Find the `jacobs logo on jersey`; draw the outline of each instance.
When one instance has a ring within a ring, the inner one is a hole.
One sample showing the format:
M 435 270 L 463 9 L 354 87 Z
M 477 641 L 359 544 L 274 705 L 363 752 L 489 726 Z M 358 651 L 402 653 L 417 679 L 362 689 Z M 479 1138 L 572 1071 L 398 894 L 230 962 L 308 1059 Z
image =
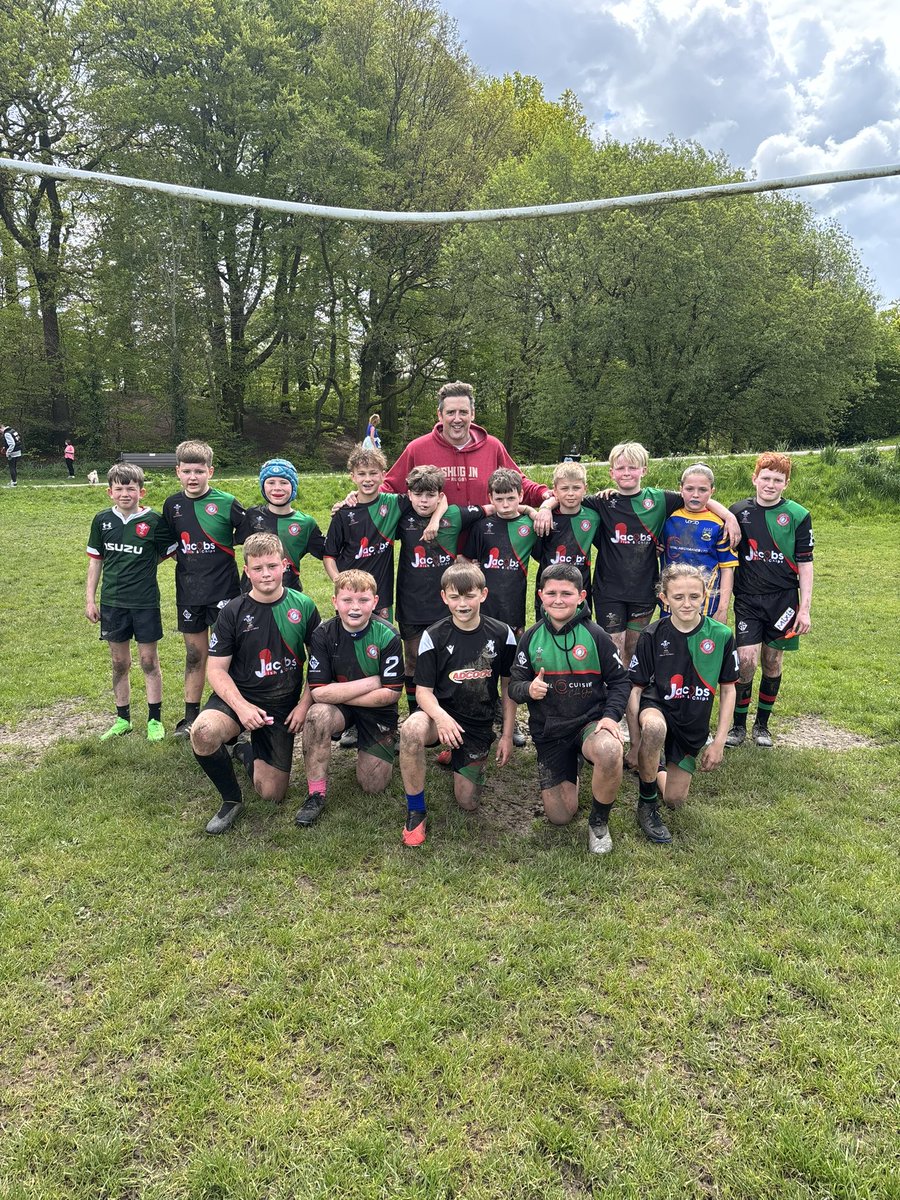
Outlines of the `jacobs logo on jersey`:
M 654 507 L 654 503 L 653 499 L 649 497 L 645 497 L 642 503 L 642 507 L 646 510 L 652 509 Z
M 300 525 L 296 522 L 292 522 L 288 527 L 288 533 L 292 536 L 296 536 L 300 533 L 301 529 Z
M 791 519 L 789 513 L 780 513 L 776 519 L 778 524 L 783 527 L 790 525 Z
M 518 527 L 517 533 L 522 537 L 527 537 L 531 532 L 531 528 L 527 525 L 523 524 Z
M 709 700 L 713 694 L 709 688 L 696 685 L 685 684 L 683 675 L 672 675 L 669 692 L 664 698 L 665 700 L 682 699 L 693 701 L 702 701 Z
M 290 622 L 295 624 L 300 622 L 302 619 L 302 615 L 300 611 L 292 607 L 286 614 L 287 618 Z
M 631 545 L 637 544 L 642 545 L 651 544 L 654 540 L 651 534 L 642 533 L 637 536 L 627 532 L 627 527 L 620 523 L 615 526 L 614 535 L 609 538 L 610 542 L 614 544 Z
M 583 519 L 580 523 L 581 530 L 585 532 L 589 532 L 591 528 L 591 522 L 587 519 Z
M 699 644 L 699 648 L 703 654 L 710 654 L 715 650 L 716 646 L 715 641 L 707 638 L 702 640 Z
M 259 669 L 253 673 L 258 678 L 264 678 L 297 669 L 297 659 L 289 655 L 285 655 L 283 660 L 273 659 L 270 649 L 262 649 L 259 655 Z
M 370 644 L 366 646 L 365 652 L 368 657 L 374 660 L 377 660 L 379 656 L 378 646 L 374 644 Z
M 210 502 L 205 507 L 205 512 L 209 515 L 215 515 L 219 512 L 217 504 Z

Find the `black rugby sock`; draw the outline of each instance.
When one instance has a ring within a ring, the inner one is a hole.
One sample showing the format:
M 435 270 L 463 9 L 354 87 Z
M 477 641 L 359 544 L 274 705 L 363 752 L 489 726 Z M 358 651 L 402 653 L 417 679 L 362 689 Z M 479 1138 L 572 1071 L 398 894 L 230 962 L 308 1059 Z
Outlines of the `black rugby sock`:
M 148 719 L 152 720 L 161 721 L 161 711 L 162 703 L 161 701 L 157 703 L 148 703 Z
M 211 781 L 222 798 L 223 802 L 230 803 L 240 803 L 242 799 L 241 790 L 236 778 L 231 758 L 223 746 L 218 749 L 214 754 L 201 756 L 195 752 L 195 757 L 200 767 Z
M 130 722 L 131 720 L 130 704 L 116 706 L 117 716 L 126 721 Z
M 659 797 L 656 780 L 655 777 L 653 781 L 645 782 L 642 778 L 639 782 L 639 804 L 657 805 Z
M 589 817 L 589 823 L 593 825 L 602 824 L 607 824 L 611 812 L 612 804 L 601 804 L 594 798 L 592 798 L 592 805 Z
M 736 727 L 746 727 L 748 712 L 750 704 L 752 692 L 752 680 L 751 683 L 745 684 L 738 683 L 736 690 L 736 701 L 733 722 Z
M 756 723 L 760 728 L 767 729 L 769 717 L 776 700 L 780 688 L 782 676 L 773 677 L 763 676 L 760 681 L 756 719 Z

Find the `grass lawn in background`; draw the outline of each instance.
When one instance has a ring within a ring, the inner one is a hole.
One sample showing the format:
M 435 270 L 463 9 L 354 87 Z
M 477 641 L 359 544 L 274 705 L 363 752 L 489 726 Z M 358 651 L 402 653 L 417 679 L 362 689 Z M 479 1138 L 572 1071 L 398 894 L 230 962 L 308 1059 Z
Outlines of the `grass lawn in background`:
M 721 772 L 697 777 L 687 808 L 670 819 L 676 841 L 669 851 L 645 843 L 635 824 L 636 779 L 627 775 L 612 817 L 613 856 L 589 858 L 584 815 L 561 831 L 539 819 L 533 750 L 490 776 L 483 812 L 472 819 L 454 809 L 448 776 L 429 769 L 429 842 L 416 852 L 399 845 L 404 809 L 399 772 L 384 798 L 362 797 L 352 780 L 352 757 L 336 750 L 328 814 L 308 832 L 292 825 L 303 792 L 300 756 L 288 800 L 279 807 L 253 799 L 232 835 L 210 840 L 202 827 L 218 804 L 186 745 L 145 742 L 143 681 L 133 672 L 134 735 L 100 746 L 95 737 L 111 720 L 109 654 L 83 616 L 84 542 L 105 490 L 21 487 L 0 502 L 4 565 L 0 586 L 2 743 L 0 978 L 5 1030 L 0 1049 L 0 1196 L 189 1198 L 392 1197 L 764 1197 L 896 1197 L 897 965 L 897 660 L 895 511 L 818 519 L 814 633 L 789 659 L 772 729 L 788 741 L 768 755 L 748 745 L 729 755 Z M 180 713 L 183 643 L 174 632 L 172 565 L 163 564 L 165 720 L 170 731 Z M 321 520 L 346 483 L 336 476 L 302 478 L 299 505 Z M 327 616 L 329 595 L 320 565 L 308 559 L 303 582 Z M 253 504 L 255 480 L 219 482 Z M 174 486 L 153 480 L 147 499 L 157 507 Z

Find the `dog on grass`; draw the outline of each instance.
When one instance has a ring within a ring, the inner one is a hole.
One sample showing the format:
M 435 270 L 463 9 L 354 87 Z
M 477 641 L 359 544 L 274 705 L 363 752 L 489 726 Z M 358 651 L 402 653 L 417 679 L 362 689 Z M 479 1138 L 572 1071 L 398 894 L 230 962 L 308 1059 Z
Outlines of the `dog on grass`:
M 94 485 L 99 485 L 100 480 L 99 479 L 98 472 L 95 470 L 91 470 L 87 475 L 87 479 L 89 484 Z

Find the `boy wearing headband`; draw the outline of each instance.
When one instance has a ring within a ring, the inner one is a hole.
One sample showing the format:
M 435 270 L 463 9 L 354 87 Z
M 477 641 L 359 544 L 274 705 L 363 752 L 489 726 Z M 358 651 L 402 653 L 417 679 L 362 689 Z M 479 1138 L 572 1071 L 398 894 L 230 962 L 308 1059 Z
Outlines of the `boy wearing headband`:
M 255 533 L 267 532 L 275 534 L 280 540 L 285 551 L 283 587 L 303 592 L 298 572 L 300 560 L 308 553 L 321 560 L 324 552 L 324 537 L 314 517 L 291 507 L 298 493 L 298 472 L 291 462 L 282 458 L 274 458 L 265 462 L 259 470 L 259 483 L 260 491 L 266 503 L 248 508 L 237 539 L 242 542 Z M 241 581 L 241 589 L 245 594 L 250 591 L 251 584 L 245 569 Z

